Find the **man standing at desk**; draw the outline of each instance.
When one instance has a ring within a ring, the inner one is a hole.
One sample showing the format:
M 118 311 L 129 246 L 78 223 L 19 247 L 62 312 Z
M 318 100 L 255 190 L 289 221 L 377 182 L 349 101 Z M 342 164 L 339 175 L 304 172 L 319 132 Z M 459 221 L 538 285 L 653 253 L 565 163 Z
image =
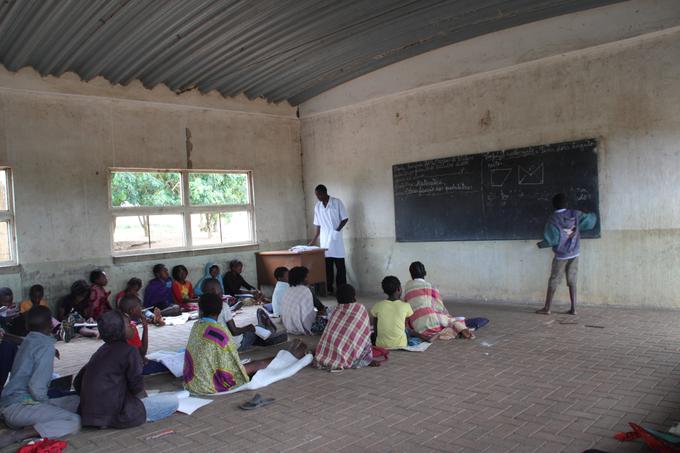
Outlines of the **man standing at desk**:
M 346 283 L 345 252 L 342 231 L 348 221 L 348 216 L 345 207 L 340 199 L 329 196 L 325 185 L 318 185 L 315 189 L 315 195 L 319 201 L 315 205 L 313 222 L 316 227 L 316 233 L 309 245 L 314 245 L 316 241 L 320 236 L 320 247 L 327 249 L 325 253 L 327 288 L 328 293 L 333 293 L 334 265 L 337 270 L 337 276 L 335 282 L 338 287 Z

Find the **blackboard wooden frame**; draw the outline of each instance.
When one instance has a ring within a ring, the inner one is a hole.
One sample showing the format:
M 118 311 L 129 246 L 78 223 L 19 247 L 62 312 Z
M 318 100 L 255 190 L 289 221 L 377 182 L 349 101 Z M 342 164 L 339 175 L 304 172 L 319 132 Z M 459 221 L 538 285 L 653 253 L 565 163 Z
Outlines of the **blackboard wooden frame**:
M 528 240 L 541 238 L 545 222 L 552 211 L 551 200 L 554 193 L 563 192 L 567 194 L 571 207 L 598 214 L 598 222 L 594 230 L 581 233 L 584 238 L 600 238 L 598 168 L 598 141 L 592 138 L 574 141 L 474 154 L 392 165 L 393 177 L 396 242 L 474 241 L 495 240 Z

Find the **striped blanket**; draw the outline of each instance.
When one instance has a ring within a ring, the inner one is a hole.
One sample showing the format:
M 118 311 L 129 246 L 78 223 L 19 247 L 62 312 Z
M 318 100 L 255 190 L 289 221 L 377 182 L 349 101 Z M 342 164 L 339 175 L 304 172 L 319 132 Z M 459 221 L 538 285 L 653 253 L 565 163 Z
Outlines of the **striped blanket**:
M 447 327 L 451 327 L 456 334 L 466 329 L 465 324 L 454 319 L 445 307 L 440 294 L 431 284 L 422 279 L 415 279 L 407 282 L 404 287 L 404 300 L 410 304 L 414 313 L 407 321 L 408 326 L 419 334 L 427 337 L 431 337 Z
M 358 303 L 340 304 L 333 310 L 316 349 L 314 366 L 326 369 L 337 370 L 367 366 L 372 360 L 370 335 L 371 331 L 368 312 L 364 306 Z

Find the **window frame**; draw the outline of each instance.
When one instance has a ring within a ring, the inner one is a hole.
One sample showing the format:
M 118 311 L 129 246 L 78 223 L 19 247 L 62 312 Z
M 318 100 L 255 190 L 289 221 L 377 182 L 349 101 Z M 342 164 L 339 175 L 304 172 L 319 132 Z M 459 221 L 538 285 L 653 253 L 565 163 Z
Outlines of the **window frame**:
M 245 246 L 257 245 L 254 198 L 253 170 L 240 170 L 232 169 L 228 170 L 212 169 L 169 169 L 126 167 L 113 167 L 109 169 L 107 181 L 108 189 L 108 203 L 110 214 L 110 230 L 111 252 L 113 257 L 152 255 L 161 253 L 219 249 L 241 248 Z M 177 206 L 167 206 L 115 207 L 112 203 L 112 179 L 115 172 L 139 172 L 180 173 L 180 190 L 181 204 Z M 166 214 L 182 215 L 184 230 L 184 245 L 176 247 L 152 248 L 140 249 L 132 251 L 116 251 L 114 238 L 116 218 L 126 216 L 161 215 Z M 248 190 L 248 202 L 243 204 L 191 205 L 189 201 L 189 173 L 228 174 L 246 174 Z M 196 246 L 193 245 L 191 222 L 191 214 L 211 212 L 219 213 L 230 212 L 244 212 L 248 212 L 251 241 L 245 242 L 205 244 Z
M 8 222 L 8 236 L 9 234 L 8 243 L 10 256 L 10 260 L 0 260 L 0 268 L 12 267 L 18 265 L 18 262 L 16 228 L 15 212 L 13 172 L 11 167 L 4 166 L 0 166 L 0 170 L 5 170 L 7 177 L 7 211 L 0 210 L 0 222 Z

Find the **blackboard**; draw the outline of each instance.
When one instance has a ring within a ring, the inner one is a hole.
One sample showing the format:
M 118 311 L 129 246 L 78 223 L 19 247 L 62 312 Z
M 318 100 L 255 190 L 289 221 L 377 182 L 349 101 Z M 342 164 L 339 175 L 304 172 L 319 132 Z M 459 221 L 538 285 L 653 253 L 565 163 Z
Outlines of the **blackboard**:
M 484 153 L 458 156 L 394 165 L 393 169 L 396 239 L 400 242 L 540 239 L 548 216 L 552 211 L 552 198 L 556 193 L 565 192 L 571 208 L 599 214 L 597 155 L 597 141 L 593 139 L 575 141 Z M 600 224 L 599 219 L 594 230 L 582 233 L 583 237 L 600 237 Z

